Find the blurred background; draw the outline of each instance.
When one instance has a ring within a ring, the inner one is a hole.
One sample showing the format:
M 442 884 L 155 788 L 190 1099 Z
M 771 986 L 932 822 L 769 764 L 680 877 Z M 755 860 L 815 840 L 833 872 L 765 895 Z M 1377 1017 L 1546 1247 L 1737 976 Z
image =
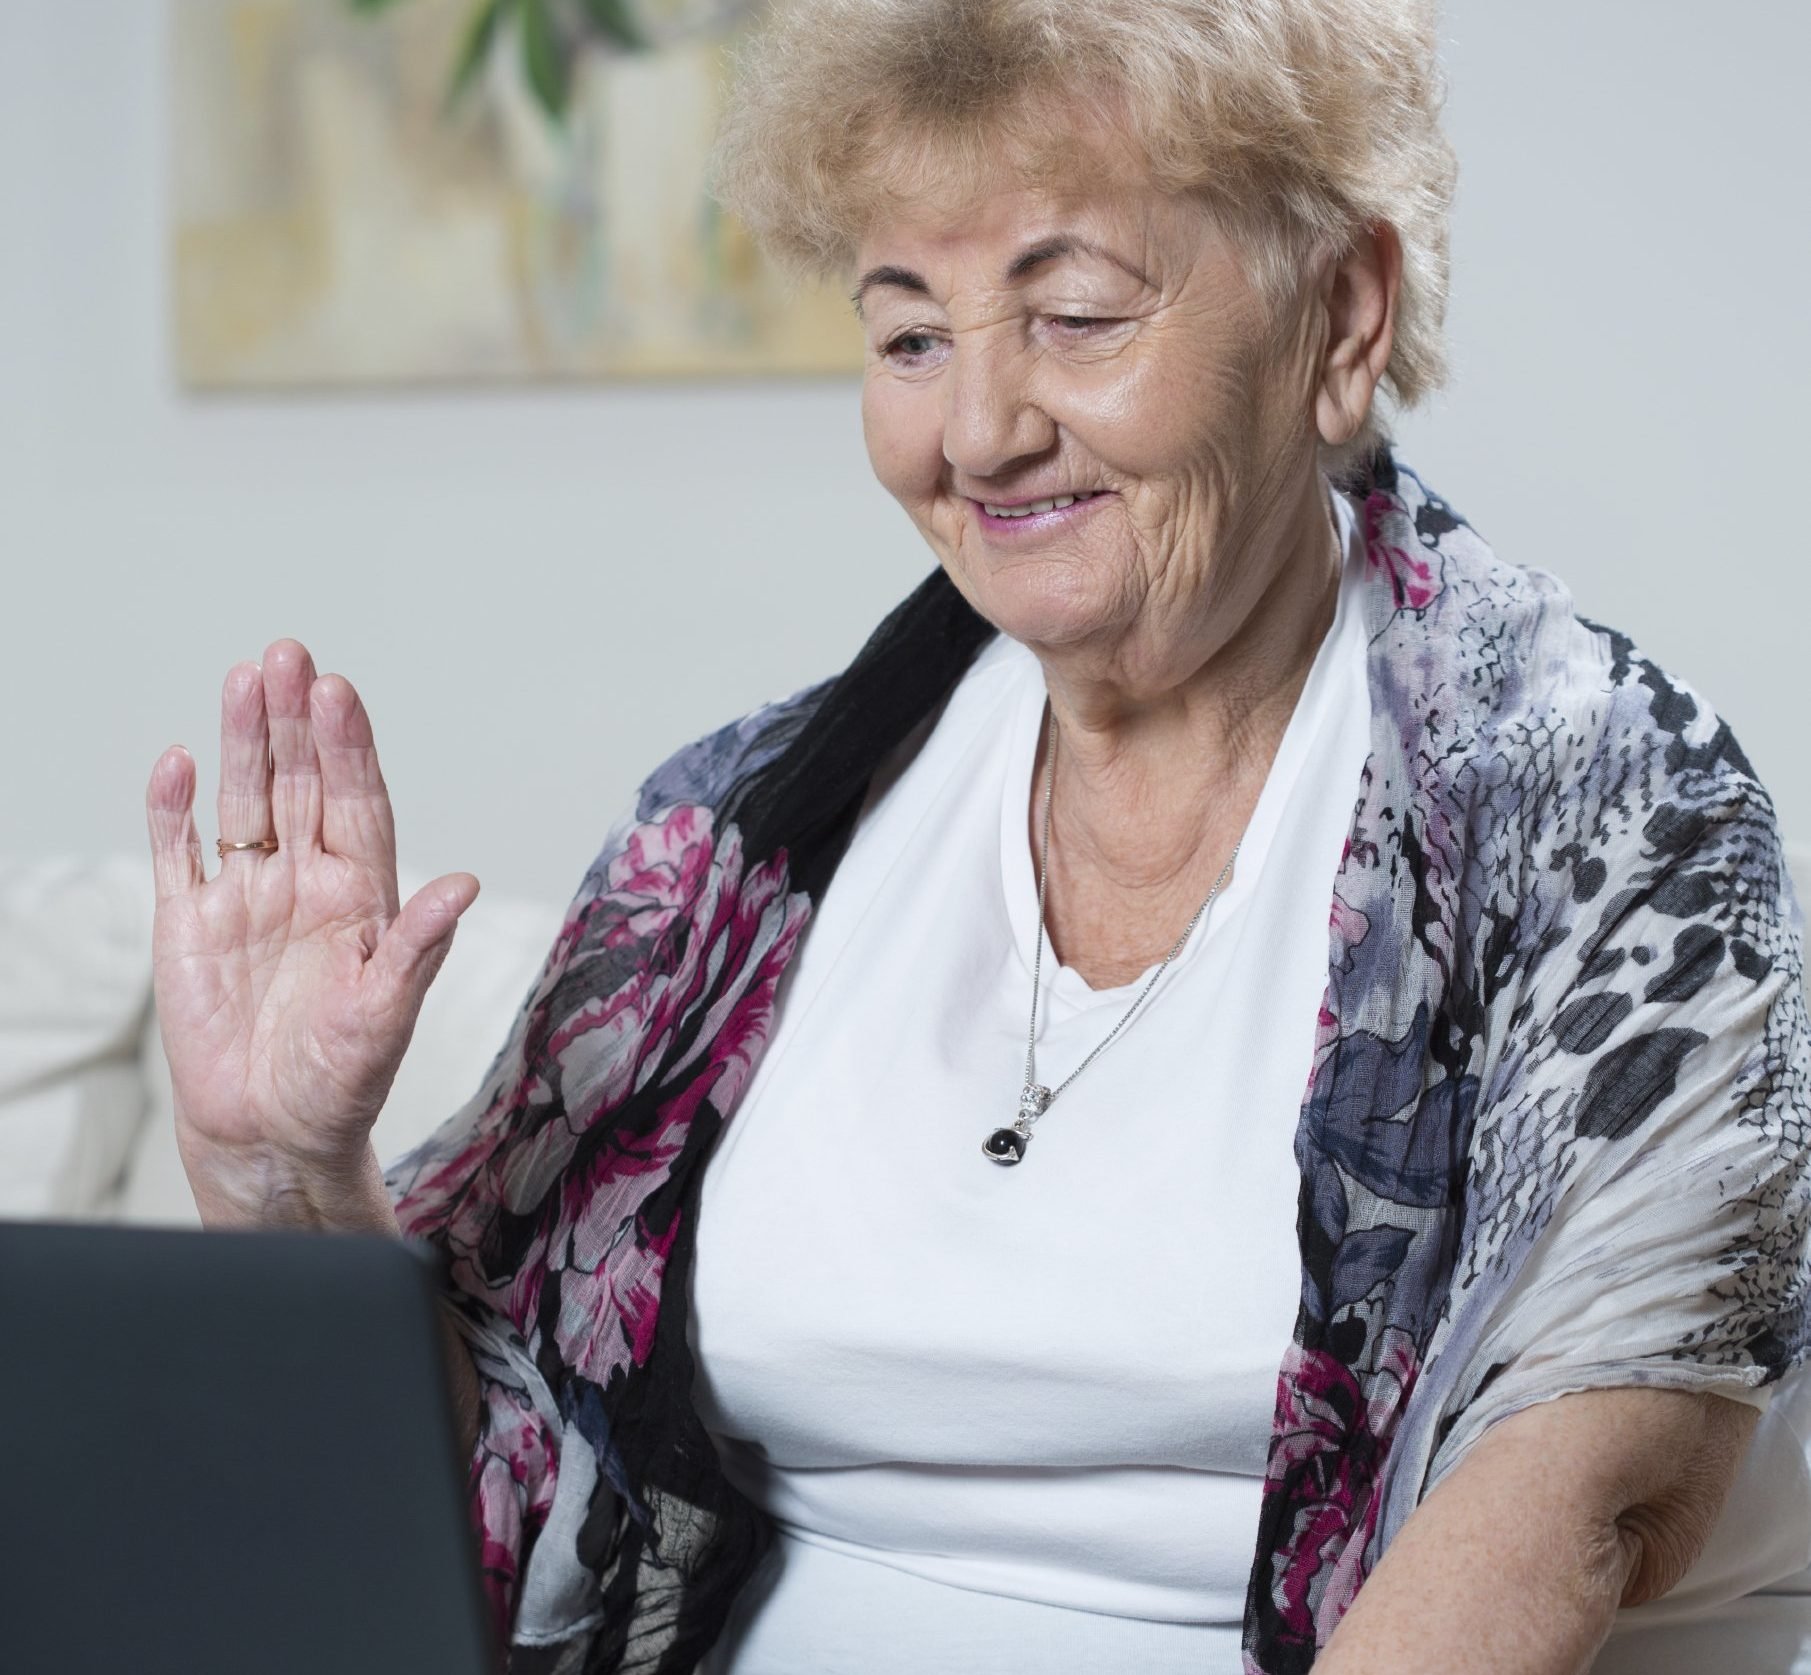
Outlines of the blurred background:
M 227 665 L 290 633 L 365 692 L 395 792 L 406 855 L 429 871 L 466 867 L 496 890 L 564 899 L 638 775 L 672 746 L 750 705 L 834 670 L 929 564 L 915 533 L 868 476 L 852 374 L 725 376 L 615 382 L 472 349 L 467 374 L 432 345 L 359 372 L 357 343 L 295 346 L 287 366 L 226 358 L 256 298 L 258 261 L 273 292 L 335 252 L 274 236 L 210 295 L 199 247 L 233 214 L 251 224 L 394 155 L 352 128 L 394 122 L 383 68 L 365 76 L 295 28 L 317 63 L 269 68 L 261 126 L 256 107 L 260 52 L 281 53 L 284 24 L 308 17 L 377 33 L 471 12 L 466 0 L 400 0 L 374 18 L 331 0 L 5 0 L 0 12 L 0 463 L 8 579 L 0 671 L 7 762 L 0 853 L 101 855 L 142 844 L 140 796 L 150 761 L 174 740 L 196 751 L 210 797 L 218 688 Z M 1790 485 L 1800 480 L 1811 325 L 1801 66 L 1811 58 L 1811 7 L 1751 0 L 1707 14 L 1681 0 L 1447 0 L 1450 123 L 1464 169 L 1454 233 L 1453 389 L 1399 428 L 1407 457 L 1512 560 L 1553 569 L 1592 616 L 1623 628 L 1729 717 L 1795 836 L 1811 838 L 1811 768 L 1802 680 L 1811 573 Z M 394 332 L 410 287 L 427 310 L 462 234 L 450 209 L 444 249 L 391 228 L 399 265 L 372 332 Z M 288 199 L 258 200 L 226 177 L 259 144 L 288 164 Z M 656 86 L 627 175 L 671 140 L 697 151 L 696 111 L 665 124 Z M 451 118 L 460 133 L 522 116 L 486 77 Z M 411 183 L 379 182 L 347 217 L 374 240 Z M 855 332 L 840 310 L 822 318 L 821 359 L 854 361 Z M 418 76 L 444 73 L 441 30 L 420 30 Z M 670 599 L 687 617 L 678 667 L 661 618 Z M 351 237 L 339 255 L 349 269 L 381 259 Z M 339 139 L 342 159 L 280 157 Z M 525 187 L 558 199 L 558 176 Z
M 361 688 L 373 717 L 411 875 L 468 868 L 485 884 L 447 968 L 483 994 L 445 1000 L 444 1041 L 411 1054 L 420 1109 L 444 1115 L 478 1077 L 603 832 L 647 768 L 688 737 L 839 668 L 931 559 L 869 474 L 857 421 L 857 333 L 841 298 L 790 294 L 697 191 L 724 50 L 747 17 L 735 0 L 0 0 L 0 711 L 6 768 L 0 807 L 0 1096 L 50 1088 L 53 1069 L 146 1051 L 142 794 L 151 761 L 179 740 L 200 760 L 199 826 L 211 840 L 219 686 L 227 666 L 290 634 Z M 1404 456 L 1510 560 L 1541 566 L 1722 711 L 1772 792 L 1789 840 L 1811 843 L 1811 754 L 1803 744 L 1810 583 L 1798 512 L 1807 355 L 1804 64 L 1811 59 L 1811 7 L 1739 0 L 1708 15 L 1680 0 L 1446 0 L 1444 38 L 1462 180 L 1454 229 L 1451 391 L 1398 428 Z M 0 1103 L 0 1182 L 37 1167 L 65 1203 L 120 1189 L 121 1139 L 85 1140 L 79 1099 L 57 1118 Z

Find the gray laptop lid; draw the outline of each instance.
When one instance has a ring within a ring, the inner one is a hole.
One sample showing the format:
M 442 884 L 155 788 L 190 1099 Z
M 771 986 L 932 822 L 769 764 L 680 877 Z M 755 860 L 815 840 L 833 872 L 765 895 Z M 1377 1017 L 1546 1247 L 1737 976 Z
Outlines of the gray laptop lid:
M 428 1247 L 371 1236 L 199 1231 L 89 1224 L 0 1222 L 0 1669 L 20 1675 L 492 1675 L 501 1666 L 482 1593 L 434 1301 L 436 1275 Z

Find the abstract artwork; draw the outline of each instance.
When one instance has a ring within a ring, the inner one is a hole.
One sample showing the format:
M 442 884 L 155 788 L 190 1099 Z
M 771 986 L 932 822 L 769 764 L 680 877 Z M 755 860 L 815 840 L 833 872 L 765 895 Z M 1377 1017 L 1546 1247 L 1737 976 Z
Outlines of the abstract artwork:
M 773 268 L 705 192 L 706 160 L 725 85 L 728 51 L 756 8 L 751 0 L 172 0 L 172 262 L 178 370 L 188 385 L 220 388 L 521 379 L 846 372 L 861 365 L 861 340 L 847 298 L 833 288 L 801 285 Z

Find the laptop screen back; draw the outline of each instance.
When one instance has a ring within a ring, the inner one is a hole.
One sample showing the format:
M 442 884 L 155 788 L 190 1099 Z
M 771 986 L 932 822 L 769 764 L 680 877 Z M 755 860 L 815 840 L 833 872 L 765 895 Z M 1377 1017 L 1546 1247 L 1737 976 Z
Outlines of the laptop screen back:
M 427 1248 L 372 1236 L 178 1230 L 89 1224 L 0 1222 L 0 1428 L 7 1454 L 0 1494 L 0 1667 L 19 1675 L 493 1675 L 500 1666 L 481 1589 L 434 1300 L 437 1281 Z

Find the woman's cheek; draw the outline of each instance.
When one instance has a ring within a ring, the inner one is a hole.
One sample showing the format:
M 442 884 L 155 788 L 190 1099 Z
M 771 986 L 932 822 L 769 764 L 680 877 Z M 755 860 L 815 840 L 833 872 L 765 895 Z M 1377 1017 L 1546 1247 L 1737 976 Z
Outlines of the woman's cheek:
M 1112 471 L 1129 479 L 1174 468 L 1177 455 L 1190 451 L 1178 439 L 1191 429 L 1202 394 L 1194 380 L 1175 376 L 1143 345 L 1125 347 L 1111 356 L 1072 365 L 1050 390 L 1046 409 L 1080 446 L 1081 452 Z
M 937 495 L 943 478 L 941 409 L 931 384 L 905 384 L 882 373 L 870 373 L 864 388 L 862 408 L 864 436 L 875 477 L 917 521 L 923 521 Z

